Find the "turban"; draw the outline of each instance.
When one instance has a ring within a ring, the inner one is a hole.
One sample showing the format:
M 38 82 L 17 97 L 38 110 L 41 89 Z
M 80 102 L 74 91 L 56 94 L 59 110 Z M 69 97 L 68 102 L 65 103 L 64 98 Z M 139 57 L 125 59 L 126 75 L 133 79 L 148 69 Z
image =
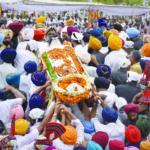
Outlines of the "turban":
M 117 23 L 113 25 L 115 30 L 120 31 L 118 32 L 123 31 L 123 28 L 121 24 L 120 24 Z
M 148 60 L 141 59 L 140 62 L 141 69 L 144 71 L 145 67 L 146 61 L 150 61 Z
M 78 135 L 77 136 L 77 132 L 75 128 L 71 126 L 65 126 L 66 132 L 65 133 L 61 135 L 61 139 L 65 144 L 70 145 L 74 145 L 76 143 Z
M 85 133 L 89 133 L 89 134 L 93 132 L 95 132 L 95 128 L 93 123 L 89 121 L 81 121 L 83 126 L 84 126 L 84 131 Z
M 34 61 L 30 61 L 30 60 L 24 64 L 24 70 L 28 73 L 32 73 L 36 71 L 37 71 L 37 65 Z
M 102 47 L 107 47 L 108 45 L 108 38 L 107 37 L 99 36 L 96 38 L 99 39 L 101 41 Z
M 67 32 L 69 36 L 71 36 L 73 32 L 78 32 L 80 31 L 76 28 L 71 26 L 67 28 Z
M 43 101 L 40 95 L 36 93 L 34 94 L 30 97 L 29 104 L 30 111 L 31 110 L 35 108 L 39 108 L 42 109 L 43 107 Z
M 53 146 L 49 146 L 44 149 L 45 150 L 52 150 L 57 149 Z
M 33 83 L 37 86 L 41 86 L 45 84 L 47 80 L 46 77 L 45 73 L 40 71 L 35 71 L 37 72 L 32 73 L 31 79 Z
M 105 132 L 99 131 L 97 132 L 93 135 L 91 140 L 97 143 L 104 149 L 105 149 L 105 148 L 108 143 L 109 137 L 107 133 Z
M 44 116 L 44 111 L 38 108 L 36 108 L 32 109 L 29 113 L 29 117 L 35 120 L 40 119 L 42 119 Z
M 12 73 L 6 76 L 6 81 L 8 84 L 15 85 L 19 85 L 20 83 L 20 74 L 18 73 L 19 74 Z
M 140 144 L 140 150 L 150 150 L 150 142 L 142 141 Z
M 0 134 L 2 134 L 2 132 L 3 132 L 5 128 L 4 124 L 0 119 Z
M 37 30 L 34 30 L 34 38 L 33 39 L 37 41 L 41 41 L 44 37 L 45 35 L 45 31 L 39 29 L 35 29 Z
M 121 38 L 115 35 L 111 35 L 108 40 L 108 44 L 111 49 L 114 50 L 120 50 L 122 47 L 122 42 Z
M 127 82 L 135 81 L 138 82 L 141 78 L 141 76 L 136 72 L 128 71 L 127 74 Z
M 46 21 L 46 17 L 42 16 L 41 16 L 34 22 L 37 23 L 44 23 Z
M 125 147 L 124 150 L 141 150 L 139 148 L 132 146 L 128 146 L 130 147 Z
M 28 43 L 29 47 L 30 45 L 30 50 L 32 51 L 35 50 L 33 51 L 38 51 L 38 45 L 37 41 L 33 40 L 30 40 Z
M 97 88 L 103 88 L 108 89 L 110 85 L 110 81 L 107 79 L 103 77 L 97 77 L 94 79 L 94 83 L 96 87 Z
M 100 66 L 98 66 L 96 71 L 99 77 L 103 77 L 107 79 L 109 79 L 111 74 L 111 68 L 109 66 L 101 64 L 98 65 Z
M 74 24 L 74 20 L 72 19 L 66 21 L 66 26 L 73 26 Z
M 132 38 L 136 37 L 140 35 L 140 31 L 135 28 L 128 28 L 126 31 L 127 35 L 131 38 Z
M 130 49 L 128 48 L 134 48 L 134 42 L 130 41 L 125 41 L 124 48 Z
M 113 140 L 109 141 L 109 146 L 110 150 L 124 150 L 125 146 L 124 142 L 117 140 Z
M 73 149 L 74 150 L 87 150 L 86 147 L 82 146 L 78 146 Z
M 8 28 L 12 30 L 13 32 L 18 33 L 23 29 L 24 25 L 23 23 L 15 22 L 14 23 L 10 23 L 8 27 Z
M 99 19 L 98 22 L 98 26 L 101 27 L 103 26 L 107 28 L 107 24 L 103 19 Z
M 130 66 L 131 64 L 130 60 L 125 57 L 126 58 L 122 58 L 120 62 L 120 68 L 126 68 Z
M 82 33 L 74 32 L 72 32 L 71 39 L 72 39 L 76 41 L 81 42 L 81 41 L 83 38 L 83 37 Z
M 91 141 L 88 142 L 87 150 L 103 150 L 101 146 L 95 142 Z
M 26 134 L 29 127 L 29 124 L 27 120 L 23 119 L 19 119 L 15 121 L 15 134 L 19 135 L 23 135 Z
M 15 58 L 16 58 L 17 53 L 16 52 L 14 49 L 10 48 L 5 48 L 1 53 L 1 58 L 4 62 L 9 63 L 13 63 Z
M 4 38 L 4 33 L 2 32 L 0 32 L 0 46 L 3 42 Z
M 0 138 L 0 147 L 4 147 L 2 146 L 6 144 L 9 146 L 16 146 L 17 144 L 16 138 L 13 136 L 6 135 L 1 137 Z
M 24 115 L 25 117 L 24 111 L 21 105 L 15 105 L 17 106 L 13 107 L 9 113 L 9 120 L 12 121 L 14 114 L 15 116 L 15 120 L 22 119 L 23 119 Z
M 93 30 L 90 30 L 89 32 L 90 34 L 95 37 L 101 36 L 103 34 L 103 30 L 101 28 L 97 28 Z
M 41 29 L 45 30 L 45 24 L 43 23 L 38 23 L 36 24 L 35 25 L 35 29 Z
M 141 138 L 141 134 L 139 130 L 136 126 L 130 125 L 126 128 L 125 135 L 125 136 L 128 142 L 133 143 L 138 143 L 139 142 Z
M 150 43 L 146 44 L 144 44 L 144 46 L 142 48 L 142 55 L 148 57 L 150 57 Z
M 119 97 L 118 99 L 117 97 L 115 104 L 117 108 L 117 110 L 119 110 L 124 106 L 128 103 L 127 102 L 126 99 L 125 99 L 121 97 Z
M 108 107 L 104 107 L 102 111 L 102 116 L 104 121 L 109 122 L 116 122 L 116 121 L 118 118 L 118 114 L 116 110 L 112 108 Z
M 105 36 L 108 37 L 113 34 L 111 31 L 109 31 L 105 30 L 103 33 L 104 38 Z
M 28 40 L 29 41 L 33 39 L 34 35 L 34 30 L 30 28 L 25 28 L 22 33 L 22 36 L 24 40 Z
M 110 32 L 112 32 L 113 35 L 119 36 L 119 32 L 117 30 L 113 29 L 111 29 Z
M 91 34 L 89 32 L 85 32 L 84 34 L 83 32 L 83 40 L 85 43 L 89 43 L 89 41 Z
M 147 137 L 149 135 L 150 131 L 150 123 L 147 119 L 142 116 L 140 116 L 138 120 L 136 122 L 136 127 L 140 130 L 142 138 L 143 137 Z
M 46 30 L 46 37 L 48 35 L 50 31 L 53 31 L 56 35 L 57 33 L 58 32 L 56 27 L 48 27 Z
M 129 115 L 130 112 L 138 113 L 139 107 L 139 105 L 131 103 L 129 104 L 128 104 L 124 106 L 124 110 L 127 115 Z
M 13 33 L 12 30 L 8 29 L 5 29 L 0 31 L 4 33 L 4 38 L 7 37 L 13 38 L 11 37 L 13 37 Z
M 90 47 L 94 50 L 100 50 L 102 47 L 101 42 L 96 38 L 92 36 L 90 36 L 89 44 L 89 48 Z

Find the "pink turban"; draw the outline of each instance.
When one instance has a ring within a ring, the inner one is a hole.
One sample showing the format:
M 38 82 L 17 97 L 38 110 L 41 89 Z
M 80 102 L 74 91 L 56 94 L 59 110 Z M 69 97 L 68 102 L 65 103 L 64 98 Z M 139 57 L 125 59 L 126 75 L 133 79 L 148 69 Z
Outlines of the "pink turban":
M 70 26 L 67 28 L 67 32 L 69 36 L 71 36 L 73 32 L 79 32 L 79 30 L 77 28 Z
M 139 109 L 139 105 L 134 104 L 130 103 L 131 104 L 128 104 L 124 106 L 124 110 L 127 115 L 131 112 L 138 113 Z
M 15 115 L 15 119 L 18 120 L 19 119 L 23 119 L 24 115 L 25 115 L 24 112 L 24 111 L 21 105 L 16 105 L 16 106 L 12 108 L 9 114 L 9 120 L 11 121 L 12 120 L 14 115 Z

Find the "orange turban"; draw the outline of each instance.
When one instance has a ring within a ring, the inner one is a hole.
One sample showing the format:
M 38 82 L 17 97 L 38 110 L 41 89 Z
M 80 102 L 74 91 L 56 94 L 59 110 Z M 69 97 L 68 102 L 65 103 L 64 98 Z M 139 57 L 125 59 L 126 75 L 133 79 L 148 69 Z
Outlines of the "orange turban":
M 39 41 L 43 39 L 45 35 L 45 31 L 43 30 L 38 29 L 34 30 L 34 38 L 33 39 L 37 41 Z
M 114 50 L 120 50 L 122 47 L 122 42 L 121 38 L 115 35 L 111 35 L 108 40 L 108 44 L 111 49 Z
M 119 32 L 117 30 L 113 29 L 110 30 L 114 35 L 119 36 Z
M 78 137 L 76 129 L 74 127 L 70 126 L 65 126 L 66 131 L 61 137 L 62 141 L 66 144 L 70 145 L 74 145 L 75 144 L 77 140 L 77 135 Z
M 96 38 L 92 36 L 90 36 L 89 45 L 93 50 L 100 50 L 102 47 L 101 42 Z
M 142 54 L 147 57 L 150 57 L 150 43 L 146 44 L 142 47 Z
M 66 26 L 73 26 L 74 24 L 74 20 L 72 19 L 66 21 Z
M 142 141 L 140 144 L 140 150 L 150 150 L 150 142 Z

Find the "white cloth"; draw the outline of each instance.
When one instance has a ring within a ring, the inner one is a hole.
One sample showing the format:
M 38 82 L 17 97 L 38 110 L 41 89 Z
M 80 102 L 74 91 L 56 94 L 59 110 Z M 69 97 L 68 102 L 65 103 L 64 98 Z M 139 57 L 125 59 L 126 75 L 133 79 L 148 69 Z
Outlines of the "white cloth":
M 17 139 L 17 143 L 18 147 L 17 150 L 19 150 L 25 146 L 32 143 L 32 142 L 36 140 L 39 135 L 39 133 L 37 129 L 38 128 L 35 129 L 31 132 L 30 133 L 23 136 L 19 135 L 15 135 L 16 139 Z
M 22 33 L 22 35 L 25 41 L 26 40 L 32 40 L 34 36 L 34 30 L 30 28 L 25 28 Z
M 11 99 L 0 102 L 0 121 L 1 119 L 3 123 L 6 124 L 9 122 L 9 114 L 12 108 L 17 105 L 22 105 L 23 101 L 22 98 L 18 98 L 14 99 Z
M 26 48 L 28 41 L 23 41 L 25 42 L 20 42 L 17 47 L 16 49 L 17 53 L 19 50 L 26 50 Z
M 11 73 L 18 73 L 18 70 L 14 67 L 11 65 L 13 64 L 7 63 L 4 62 L 4 63 L 0 65 L 0 89 L 3 89 L 7 84 L 6 80 L 6 76 Z
M 28 44 L 30 47 L 31 51 L 35 50 L 36 52 L 38 49 L 38 42 L 37 42 L 34 40 L 30 40 L 28 43 Z
M 36 120 L 37 119 L 42 119 L 44 116 L 44 111 L 38 108 L 36 108 L 32 109 L 29 113 L 29 117 Z
M 78 41 L 81 41 L 83 38 L 83 34 L 82 33 L 74 32 L 73 32 L 71 36 L 71 39 Z
M 116 100 L 115 104 L 118 110 L 119 110 L 124 106 L 128 103 L 127 102 L 124 98 L 120 97 L 117 99 Z
M 138 74 L 138 73 L 130 71 L 128 71 L 127 74 L 127 82 L 135 81 L 139 82 L 137 81 L 140 81 L 141 77 L 142 76 Z
M 111 82 L 110 85 L 108 89 L 107 90 L 108 92 L 115 93 L 115 87 Z
M 41 122 L 37 122 L 32 126 L 30 128 L 30 132 L 31 132 L 39 126 L 40 126 Z
M 91 55 L 84 49 L 85 48 L 81 46 L 83 45 L 77 45 L 75 48 L 75 53 L 79 58 L 82 63 L 88 64 L 91 60 Z
M 125 127 L 121 122 L 119 119 L 115 122 L 117 123 L 108 123 L 107 125 L 101 124 L 98 120 L 98 118 L 92 118 L 91 121 L 94 125 L 96 132 L 101 131 L 106 132 L 109 136 L 109 141 L 112 140 L 119 140 L 123 142 L 124 142 L 125 136 L 124 138 L 125 132 Z M 109 150 L 109 144 L 108 144 L 105 149 L 105 150 Z
M 100 52 L 104 54 L 104 55 L 108 53 L 109 49 L 108 51 L 108 47 L 102 47 L 100 51 Z
M 121 59 L 126 57 L 124 52 L 120 50 L 116 51 L 112 51 L 105 57 L 105 61 L 104 64 L 109 66 L 111 69 L 111 71 L 118 70 L 120 67 L 120 63 Z
M 119 34 L 119 37 L 125 41 L 128 39 L 126 38 L 129 38 L 127 34 L 123 31 L 122 30 Z
M 35 61 L 38 65 L 38 61 L 35 55 L 31 52 L 27 50 L 21 51 L 23 50 L 19 50 L 18 52 L 17 50 L 17 55 L 15 61 L 15 66 L 21 74 L 25 73 L 24 69 L 24 65 L 27 61 L 32 60 L 30 61 Z
M 134 48 L 134 42 L 130 41 L 125 41 L 124 47 L 128 49 L 130 48 Z
M 122 60 L 121 58 L 120 64 L 120 68 L 125 68 L 129 67 L 130 64 L 131 66 L 131 63 L 129 59 L 125 58 L 123 58 Z

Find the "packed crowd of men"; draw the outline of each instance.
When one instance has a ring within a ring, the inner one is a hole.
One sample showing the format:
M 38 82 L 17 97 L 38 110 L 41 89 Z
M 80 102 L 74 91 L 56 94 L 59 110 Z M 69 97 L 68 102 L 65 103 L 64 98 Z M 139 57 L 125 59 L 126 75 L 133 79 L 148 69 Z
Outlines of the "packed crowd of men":
M 116 22 L 111 24 L 105 17 L 98 20 L 94 20 L 90 27 L 86 18 L 83 24 L 68 16 L 67 20 L 61 20 L 59 24 L 54 23 L 52 24 L 45 17 L 41 16 L 33 22 L 7 19 L 7 24 L 1 25 L 0 36 L 0 128 L 0 149 L 5 150 L 50 150 L 54 149 L 59 150 L 144 150 L 150 150 L 150 81 L 150 35 L 146 34 L 147 32 L 142 33 L 137 29 L 129 26 L 125 23 L 120 23 Z M 53 96 L 53 100 L 49 103 L 50 96 L 47 91 L 51 90 L 53 80 L 47 74 L 47 68 L 41 66 L 41 55 L 44 50 L 49 48 L 54 39 L 58 39 L 61 44 L 65 41 L 70 42 L 85 71 L 93 83 L 96 89 L 92 96 L 92 101 L 84 100 L 76 104 L 66 103 Z

